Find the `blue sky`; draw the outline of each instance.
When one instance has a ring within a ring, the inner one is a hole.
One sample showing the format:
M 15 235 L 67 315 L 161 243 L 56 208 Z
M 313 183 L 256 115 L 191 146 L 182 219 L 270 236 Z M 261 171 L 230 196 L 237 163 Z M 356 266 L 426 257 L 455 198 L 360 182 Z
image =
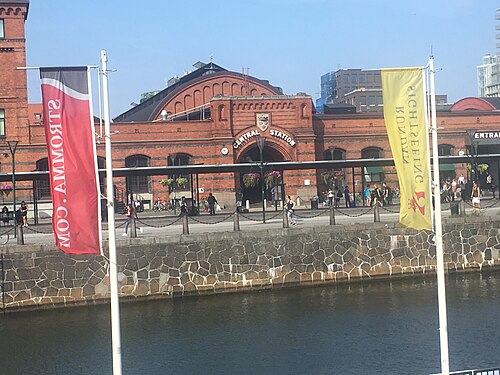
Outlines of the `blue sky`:
M 27 24 L 27 66 L 98 65 L 101 48 L 108 50 L 109 68 L 118 70 L 110 76 L 110 97 L 111 115 L 115 116 L 130 108 L 130 102 L 138 102 L 141 93 L 165 88 L 167 80 L 175 75 L 182 76 L 197 61 L 209 62 L 212 55 L 214 62 L 229 70 L 240 72 L 247 67 L 249 74 L 283 88 L 285 94 L 305 92 L 315 99 L 319 96 L 320 75 L 341 68 L 372 68 L 425 65 L 432 47 L 436 67 L 440 69 L 436 76 L 436 92 L 448 95 L 450 103 L 467 96 L 477 96 L 476 68 L 486 53 L 495 54 L 495 11 L 499 4 L 494 0 L 359 0 L 355 1 L 321 0 L 217 0 L 213 1 L 181 0 L 115 1 L 31 0 Z M 37 72 L 29 72 L 29 102 L 41 102 Z

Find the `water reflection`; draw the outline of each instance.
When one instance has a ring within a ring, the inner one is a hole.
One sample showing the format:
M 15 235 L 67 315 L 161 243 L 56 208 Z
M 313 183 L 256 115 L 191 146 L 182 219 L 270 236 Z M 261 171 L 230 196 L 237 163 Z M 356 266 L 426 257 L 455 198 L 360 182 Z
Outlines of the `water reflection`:
M 176 300 L 160 300 L 122 304 L 122 345 L 124 374 L 346 374 L 361 373 L 380 374 L 427 374 L 439 371 L 439 346 L 436 285 L 434 277 L 391 281 L 377 281 L 298 289 L 289 289 Z M 0 347 L 1 363 L 0 374 L 111 374 L 109 306 L 91 307 L 8 314 L 0 318 Z M 500 330 L 497 323 L 500 274 L 493 273 L 488 275 L 466 274 L 449 276 L 447 281 L 450 351 L 451 370 L 499 365 Z

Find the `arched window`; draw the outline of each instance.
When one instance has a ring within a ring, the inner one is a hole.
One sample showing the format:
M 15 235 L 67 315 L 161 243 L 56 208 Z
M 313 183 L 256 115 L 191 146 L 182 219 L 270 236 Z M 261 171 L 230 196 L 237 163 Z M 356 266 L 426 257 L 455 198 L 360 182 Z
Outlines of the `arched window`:
M 126 177 L 126 181 L 127 189 L 129 193 L 148 193 L 150 184 L 150 176 L 131 175 Z M 135 155 L 125 158 L 125 167 L 127 168 L 148 167 L 150 164 L 150 158 L 144 155 Z
M 182 153 L 178 153 L 176 154 L 170 154 L 168 158 L 168 165 L 171 166 L 177 166 L 188 165 L 192 164 L 192 156 L 188 154 Z
M 343 186 L 345 181 L 345 177 L 343 168 L 337 167 L 332 167 L 334 168 L 327 169 L 321 172 L 321 179 L 324 183 L 328 189 L 332 189 L 336 186 Z M 324 160 L 345 160 L 346 150 L 332 146 L 325 150 L 323 156 Z
M 361 156 L 363 159 L 380 158 L 381 158 L 383 154 L 383 150 L 381 148 L 375 147 L 367 147 L 361 151 Z
M 450 156 L 454 155 L 454 147 L 453 145 L 445 144 L 441 144 L 439 145 L 438 146 L 438 155 L 441 156 Z
M 368 166 L 364 168 L 364 180 L 367 182 L 379 182 L 383 181 L 384 177 L 384 172 L 382 166 Z M 376 147 L 367 147 L 361 151 L 361 159 L 377 159 L 383 157 L 383 149 Z
M 340 148 L 334 147 L 329 147 L 324 153 L 324 160 L 345 160 L 346 150 Z
M 169 185 L 169 192 L 174 188 L 178 190 L 186 190 L 190 189 L 191 183 L 191 174 L 175 174 L 168 177 L 174 179 L 174 184 Z M 192 164 L 192 156 L 188 154 L 182 153 L 174 153 L 169 155 L 167 164 L 170 166 L 179 166 L 188 165 Z M 177 181 L 182 181 L 182 179 L 186 179 L 184 183 L 178 185 Z
M 48 174 L 44 178 L 35 181 L 35 193 L 38 199 L 42 200 L 51 198 L 50 187 L 49 177 Z M 48 158 L 42 158 L 36 162 L 36 171 L 48 171 Z
M 451 179 L 455 178 L 456 174 L 455 169 L 453 164 L 449 164 L 441 163 L 439 164 L 440 176 L 441 180 Z M 441 156 L 453 156 L 454 154 L 454 146 L 449 144 L 442 144 L 438 145 L 438 155 Z

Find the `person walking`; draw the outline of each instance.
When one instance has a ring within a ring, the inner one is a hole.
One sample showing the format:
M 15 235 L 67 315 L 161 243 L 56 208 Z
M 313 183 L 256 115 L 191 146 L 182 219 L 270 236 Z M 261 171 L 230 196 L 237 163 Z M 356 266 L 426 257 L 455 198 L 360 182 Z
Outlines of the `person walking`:
M 179 216 L 187 216 L 189 215 L 187 207 L 185 204 L 182 204 L 180 209 L 180 213 Z
M 209 206 L 209 211 L 211 216 L 214 216 L 215 214 L 215 205 L 219 203 L 218 202 L 216 198 L 214 197 L 212 193 L 209 193 L 207 200 L 207 202 Z
M 367 206 L 371 206 L 372 201 L 371 198 L 371 191 L 370 186 L 371 185 L 367 184 L 364 192 L 366 204 Z
M 335 187 L 335 208 L 338 208 L 340 204 L 340 200 L 342 197 L 342 192 L 336 185 Z
M 294 203 L 291 198 L 292 197 L 288 195 L 286 200 L 287 214 L 288 219 L 290 224 L 292 225 L 296 225 L 297 224 L 295 219 L 294 218 L 294 213 L 293 206 L 294 208 Z
M 333 204 L 334 193 L 333 192 L 331 189 L 329 189 L 327 195 L 328 201 L 328 205 L 330 208 Z
M 480 205 L 481 191 L 478 183 L 476 182 L 478 181 L 474 181 L 473 184 L 471 193 L 472 207 L 480 209 L 481 208 Z
M 122 236 L 127 236 L 128 230 L 129 225 L 132 219 L 133 213 L 133 205 L 129 204 L 128 203 L 125 209 L 126 210 L 125 213 L 126 217 L 125 230 Z
M 383 195 L 381 190 L 378 186 L 377 184 L 374 185 L 373 194 L 373 203 L 372 201 L 373 206 L 377 205 L 380 207 L 384 206 L 383 205 Z
M 28 227 L 28 221 L 27 217 L 28 211 L 28 207 L 25 201 L 22 201 L 21 204 L 20 209 L 22 216 L 23 220 L 22 222 L 23 227 Z
M 345 202 L 346 208 L 350 208 L 351 207 L 351 203 L 349 187 L 346 185 L 343 191 Z
M 1 218 L 2 218 L 3 225 L 8 225 L 10 219 L 9 215 L 9 211 L 7 206 L 4 206 L 2 210 Z
M 391 188 L 384 182 L 382 185 L 383 204 L 384 206 L 388 206 L 389 205 L 391 201 L 391 197 L 392 193 L 391 192 Z
M 495 187 L 493 183 L 494 180 L 492 175 L 490 174 L 488 174 L 486 178 L 486 183 L 487 189 L 491 191 L 492 193 L 493 198 L 495 198 Z

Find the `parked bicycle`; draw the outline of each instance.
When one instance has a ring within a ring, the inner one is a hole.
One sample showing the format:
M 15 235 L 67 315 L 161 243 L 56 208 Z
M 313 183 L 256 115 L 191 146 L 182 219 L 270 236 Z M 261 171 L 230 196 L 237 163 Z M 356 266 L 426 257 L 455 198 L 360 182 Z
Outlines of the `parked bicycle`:
M 166 204 L 165 204 L 161 202 L 155 202 L 153 206 L 153 210 L 154 212 L 165 211 L 167 210 Z
M 172 210 L 172 206 L 171 203 L 163 202 L 165 201 L 161 201 L 157 200 L 153 205 L 153 211 L 156 212 L 163 211 L 167 211 Z

